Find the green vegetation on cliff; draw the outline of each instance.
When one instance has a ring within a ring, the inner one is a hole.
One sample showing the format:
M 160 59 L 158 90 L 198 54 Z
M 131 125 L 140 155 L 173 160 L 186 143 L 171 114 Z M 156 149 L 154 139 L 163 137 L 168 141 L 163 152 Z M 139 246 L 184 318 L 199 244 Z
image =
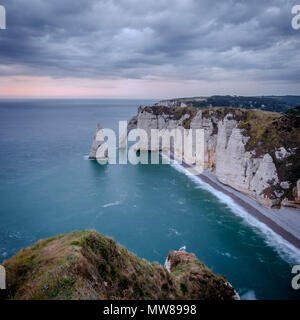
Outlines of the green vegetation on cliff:
M 163 100 L 163 103 L 167 101 L 173 106 L 179 106 L 183 103 L 188 106 L 190 106 L 198 108 L 217 107 L 246 108 L 244 109 L 260 109 L 268 111 L 279 112 L 284 112 L 299 105 L 300 101 L 300 96 L 249 96 L 251 97 L 243 96 L 219 95 L 216 95 L 208 97 L 198 97 L 182 98 L 178 98 L 167 100 Z
M 224 277 L 215 275 L 191 253 L 172 251 L 168 257 L 171 267 L 170 272 L 157 262 L 151 263 L 143 259 L 139 258 L 124 247 L 118 244 L 111 238 L 102 235 L 94 231 L 76 231 L 69 234 L 53 237 L 45 240 L 41 240 L 31 247 L 24 249 L 8 260 L 3 263 L 6 269 L 7 275 L 8 299 L 126 299 L 191 299 L 224 300 L 233 299 L 234 289 L 229 285 Z
M 299 178 L 300 166 L 299 160 L 300 158 L 300 126 L 299 107 L 291 109 L 284 114 L 260 110 L 253 110 L 227 107 L 223 108 L 209 108 L 203 109 L 203 116 L 207 118 L 213 116 L 221 120 L 229 113 L 234 120 L 239 121 L 238 127 L 243 130 L 243 134 L 250 139 L 246 143 L 246 151 L 252 151 L 254 157 L 260 157 L 266 154 L 270 154 L 276 166 L 278 176 L 280 181 L 290 181 L 291 187 L 284 190 L 281 196 L 282 199 L 286 198 L 293 201 L 295 198 L 293 186 L 295 186 Z M 278 184 L 264 190 L 263 192 L 271 198 L 274 191 L 282 191 Z M 283 147 L 288 152 L 284 159 L 276 158 L 276 151 Z
M 295 201 L 296 204 L 289 203 L 289 206 L 300 203 L 297 193 L 296 184 L 299 179 L 300 165 L 299 161 L 300 157 L 300 106 L 290 109 L 284 113 L 273 112 L 255 109 L 248 109 L 226 106 L 228 107 L 204 107 L 200 109 L 192 106 L 183 107 L 174 105 L 170 107 L 157 105 L 150 107 L 146 107 L 142 110 L 157 116 L 164 115 L 163 119 L 178 120 L 178 125 L 183 127 L 189 129 L 193 120 L 199 112 L 203 115 L 198 118 L 198 125 L 202 126 L 201 118 L 210 119 L 213 127 L 211 135 L 218 134 L 218 126 L 225 118 L 237 121 L 236 126 L 246 138 L 245 151 L 251 152 L 252 157 L 257 159 L 262 158 L 267 154 L 271 156 L 276 167 L 276 173 L 279 179 L 278 183 L 268 183 L 271 187 L 267 187 L 259 194 L 267 196 L 270 199 L 279 199 L 278 203 L 286 199 L 291 201 Z M 283 157 L 277 155 L 283 152 Z M 282 181 L 285 186 L 281 186 Z M 177 99 L 181 102 L 182 99 Z

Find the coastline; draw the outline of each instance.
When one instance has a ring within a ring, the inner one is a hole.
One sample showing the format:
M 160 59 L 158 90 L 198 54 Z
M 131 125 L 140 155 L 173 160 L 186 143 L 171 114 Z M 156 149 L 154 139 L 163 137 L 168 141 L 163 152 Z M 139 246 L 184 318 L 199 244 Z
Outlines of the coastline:
M 289 208 L 273 209 L 265 207 L 260 204 L 255 200 L 248 196 L 236 190 L 229 186 L 223 184 L 217 180 L 217 178 L 212 173 L 204 171 L 200 174 L 195 176 L 216 190 L 230 197 L 234 202 L 257 220 L 262 223 L 297 249 L 300 249 L 300 210 Z M 183 161 L 179 165 L 185 168 L 190 168 L 192 167 Z M 171 158 L 174 162 L 174 155 L 171 151 Z
M 235 201 L 235 202 L 258 220 L 267 226 L 277 234 L 290 243 L 298 249 L 300 249 L 300 232 L 299 228 L 300 224 L 300 214 L 298 211 L 298 218 L 297 216 L 297 212 L 292 212 L 298 209 L 291 209 L 287 208 L 279 209 L 271 209 L 263 206 L 258 203 L 253 203 L 255 200 L 228 186 L 222 184 L 210 173 L 205 172 L 197 176 L 202 180 L 207 183 L 215 189 L 227 195 Z M 284 218 L 289 220 L 280 219 L 280 214 L 285 215 Z

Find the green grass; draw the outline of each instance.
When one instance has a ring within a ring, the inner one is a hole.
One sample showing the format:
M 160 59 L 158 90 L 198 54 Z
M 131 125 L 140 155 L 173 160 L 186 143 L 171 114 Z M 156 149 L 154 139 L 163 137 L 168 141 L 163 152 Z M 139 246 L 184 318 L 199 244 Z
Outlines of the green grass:
M 124 247 L 117 244 L 112 238 L 104 236 L 94 231 L 76 231 L 66 235 L 63 235 L 40 241 L 31 247 L 24 249 L 10 259 L 4 262 L 7 271 L 8 299 L 56 299 L 64 300 L 85 299 L 191 299 L 199 298 L 199 293 L 205 299 L 214 297 L 213 280 L 220 279 L 196 259 L 194 255 L 187 255 L 183 262 L 175 254 L 171 254 L 176 264 L 176 268 L 169 274 L 167 270 L 157 262 L 152 263 L 138 257 Z M 228 297 L 228 293 L 224 291 L 224 285 L 221 290 L 217 288 L 218 294 Z M 208 294 L 198 286 L 199 281 L 209 289 Z

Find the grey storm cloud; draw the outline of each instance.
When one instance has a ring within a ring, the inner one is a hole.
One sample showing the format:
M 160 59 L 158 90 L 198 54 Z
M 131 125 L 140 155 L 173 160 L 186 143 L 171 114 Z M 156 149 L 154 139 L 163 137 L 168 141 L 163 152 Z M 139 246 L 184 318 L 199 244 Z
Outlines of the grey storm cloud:
M 300 32 L 291 28 L 291 11 L 294 1 L 284 0 L 263 1 L 253 0 L 235 0 L 223 1 L 201 0 L 66 0 L 0 0 L 0 3 L 6 7 L 7 15 L 7 30 L 0 30 L 0 75 L 39 75 L 55 77 L 81 77 L 102 79 L 113 78 L 145 78 L 205 80 L 217 80 L 232 79 L 300 81 Z

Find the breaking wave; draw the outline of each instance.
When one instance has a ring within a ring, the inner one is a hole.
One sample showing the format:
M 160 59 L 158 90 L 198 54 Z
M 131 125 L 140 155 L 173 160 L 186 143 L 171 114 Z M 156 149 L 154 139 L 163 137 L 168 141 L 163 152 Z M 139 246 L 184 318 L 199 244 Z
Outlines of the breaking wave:
M 284 239 L 270 228 L 266 225 L 258 220 L 244 209 L 244 208 L 237 204 L 231 197 L 226 195 L 222 192 L 215 189 L 209 184 L 203 181 L 200 177 L 193 175 L 187 174 L 187 170 L 181 165 L 174 160 L 171 161 L 171 166 L 180 172 L 186 174 L 189 178 L 203 189 L 208 191 L 218 198 L 221 202 L 225 204 L 230 208 L 233 213 L 243 218 L 244 221 L 253 227 L 255 231 L 261 234 L 265 240 L 266 244 L 275 249 L 282 258 L 286 261 L 291 264 L 300 264 L 300 250 L 290 243 Z

